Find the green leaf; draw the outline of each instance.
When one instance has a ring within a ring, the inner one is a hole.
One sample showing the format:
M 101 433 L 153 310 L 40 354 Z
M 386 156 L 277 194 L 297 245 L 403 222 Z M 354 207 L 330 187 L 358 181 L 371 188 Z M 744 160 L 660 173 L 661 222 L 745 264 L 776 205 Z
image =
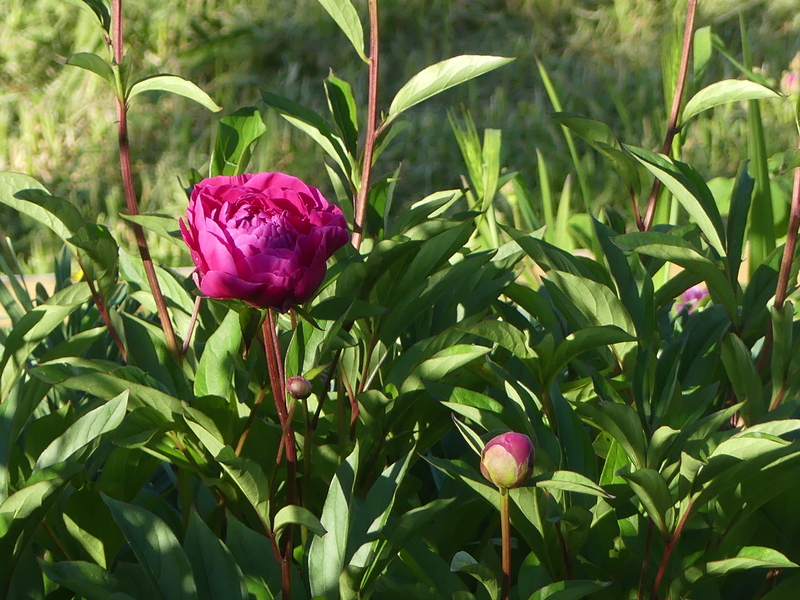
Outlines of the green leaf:
M 338 467 L 330 485 L 321 516 L 321 525 L 328 531 L 324 537 L 315 536 L 312 540 L 308 552 L 308 579 L 312 597 L 320 596 L 330 600 L 339 600 L 339 579 L 345 567 L 346 554 L 351 517 L 351 503 L 358 465 L 359 450 L 358 443 L 348 458 Z
M 350 166 L 350 159 L 345 150 L 343 142 L 336 134 L 328 122 L 315 112 L 291 100 L 267 91 L 262 91 L 262 98 L 265 103 L 275 109 L 290 123 L 310 136 L 339 166 L 345 174 L 349 175 L 351 171 Z
M 357 12 L 350 0 L 319 0 L 320 3 L 334 20 L 350 41 L 361 59 L 368 63 L 368 60 L 364 52 L 364 37 L 363 28 Z
M 108 82 L 116 90 L 116 79 L 112 68 L 110 64 L 99 56 L 93 53 L 82 52 L 71 55 L 66 62 L 66 64 L 82 68 L 98 75 Z
M 606 498 L 613 498 L 614 496 L 595 483 L 590 479 L 578 473 L 571 471 L 557 471 L 544 475 L 548 478 L 535 481 L 535 487 L 547 490 L 554 489 L 579 493 Z
M 91 297 L 88 285 L 84 283 L 73 285 L 51 296 L 46 303 L 35 308 L 24 316 L 15 326 L 7 338 L 0 365 L 2 376 L 0 380 L 0 401 L 4 400 L 16 381 L 19 374 L 24 367 L 34 349 L 48 337 L 54 330 L 62 325 L 65 319 Z
M 749 350 L 741 339 L 735 333 L 727 333 L 723 341 L 721 351 L 721 358 L 727 374 L 736 396 L 738 402 L 745 403 L 742 411 L 745 416 L 748 425 L 755 423 L 767 410 L 765 395 L 759 375 Z
M 115 290 L 118 276 L 119 252 L 119 247 L 107 227 L 100 224 L 85 223 L 69 240 L 77 249 L 78 261 L 87 279 L 94 282 L 95 286 L 106 300 L 110 299 Z
M 235 392 L 233 380 L 235 361 L 240 349 L 242 341 L 242 334 L 239 322 L 239 314 L 234 310 L 230 310 L 206 343 L 200 359 L 194 384 L 194 392 L 196 396 L 216 395 L 229 400 L 235 400 Z
M 273 549 L 267 538 L 244 525 L 226 510 L 226 517 L 227 529 L 226 542 L 239 567 L 250 580 L 255 579 L 259 581 L 273 593 L 267 599 L 271 600 L 278 595 L 281 587 L 281 575 L 280 566 L 274 558 Z M 248 589 L 252 591 L 249 582 Z
M 506 57 L 473 55 L 462 55 L 439 62 L 424 69 L 412 77 L 397 93 L 391 103 L 384 125 L 395 119 L 400 113 L 417 104 L 445 90 L 507 64 L 515 59 Z
M 172 531 L 166 523 L 152 513 L 140 507 L 115 500 L 103 495 L 103 500 L 111 511 L 113 517 L 147 576 L 161 592 L 166 600 L 198 600 L 197 593 L 190 564 L 186 554 Z
M 65 0 L 69 3 L 80 8 L 98 20 L 99 23 L 106 32 L 110 32 L 111 18 L 107 5 L 101 0 Z
M 725 255 L 725 245 L 724 240 L 725 232 L 723 223 L 715 202 L 707 188 L 698 187 L 700 182 L 691 180 L 676 163 L 666 156 L 653 153 L 643 149 L 630 146 L 625 146 L 643 166 L 665 185 L 689 214 L 692 220 L 697 223 L 709 243 L 721 257 Z
M 327 532 L 317 517 L 306 508 L 296 505 L 285 505 L 275 516 L 273 523 L 274 532 L 276 535 L 286 526 L 290 524 L 297 524 L 303 526 L 311 532 L 318 536 L 324 536 Z
M 244 107 L 227 116 L 220 119 L 218 132 L 209 167 L 211 177 L 220 175 L 233 176 L 242 174 L 246 171 L 255 143 L 267 130 L 259 111 L 256 107 Z
M 662 534 L 667 535 L 671 526 L 671 521 L 673 502 L 666 482 L 660 473 L 652 469 L 644 468 L 629 474 L 621 474 L 626 479 L 647 512 Z
M 157 213 L 146 213 L 135 215 L 131 215 L 119 212 L 119 216 L 123 219 L 140 225 L 144 228 L 156 234 L 160 237 L 169 241 L 181 249 L 185 249 L 186 245 L 183 241 L 177 220 L 174 216 Z
M 459 551 L 453 557 L 450 564 L 450 570 L 453 572 L 461 572 L 469 574 L 484 586 L 491 600 L 499 600 L 500 596 L 500 586 L 494 573 L 490 568 L 480 564 L 468 553 L 463 551 Z
M 529 359 L 535 357 L 535 353 L 530 347 L 526 334 L 507 322 L 494 320 L 496 321 L 484 321 L 463 331 L 473 334 L 491 341 L 506 349 L 515 356 L 522 359 Z
M 672 262 L 698 275 L 705 281 L 715 297 L 725 308 L 732 320 L 737 321 L 737 303 L 735 293 L 724 273 L 718 266 L 683 239 L 669 234 L 652 231 L 641 233 L 633 233 L 617 236 L 613 241 L 621 248 Z
M 381 475 L 372 486 L 358 511 L 354 516 L 353 522 L 348 540 L 348 554 L 353 553 L 348 563 L 352 567 L 369 567 L 380 553 L 381 543 L 394 506 L 398 491 L 404 479 L 411 461 L 416 456 L 413 448 L 406 455 L 384 469 Z
M 122 421 L 126 413 L 129 392 L 127 390 L 115 398 L 88 412 L 67 428 L 65 432 L 50 443 L 38 458 L 33 470 L 42 469 L 66 460 L 74 454 L 104 434 L 115 429 Z
M 567 112 L 556 112 L 551 115 L 553 119 L 570 129 L 594 147 L 599 143 L 618 149 L 621 147 L 616 136 L 608 125 L 600 121 L 591 119 L 575 114 Z
M 84 221 L 79 211 L 67 201 L 51 196 L 43 186 L 36 180 L 24 175 L 13 173 L 0 173 L 0 202 L 30 217 L 49 228 L 65 242 L 84 225 Z
M 637 413 L 633 408 L 627 405 L 607 402 L 596 407 L 586 402 L 578 402 L 574 407 L 576 412 L 583 418 L 588 420 L 601 430 L 606 432 L 616 439 L 627 455 L 634 468 L 638 469 L 646 464 L 646 437 Z
M 700 90 L 687 102 L 682 114 L 682 122 L 684 123 L 701 112 L 722 104 L 766 98 L 780 98 L 780 94 L 756 82 L 744 80 L 723 80 L 714 83 Z
M 741 167 L 731 197 L 728 215 L 727 232 L 729 277 L 732 282 L 737 281 L 745 244 L 745 234 L 755 182 L 748 172 L 748 163 L 744 162 Z
M 324 82 L 330 110 L 344 142 L 346 148 L 351 155 L 355 156 L 357 152 L 358 132 L 358 116 L 356 104 L 352 89 L 349 83 L 337 77 L 331 72 Z
M 39 564 L 43 572 L 49 579 L 89 600 L 109 600 L 115 592 L 119 591 L 119 583 L 114 576 L 100 566 L 82 561 L 72 561 L 50 562 L 41 560 Z
M 540 589 L 527 600 L 579 600 L 599 590 L 609 586 L 611 584 L 601 582 L 586 580 L 571 580 L 567 581 L 561 581 L 550 584 Z
M 217 454 L 216 459 L 242 492 L 244 496 L 256 511 L 266 529 L 270 529 L 270 497 L 269 480 L 259 464 L 249 458 L 237 457 L 230 446 L 226 446 Z
M 635 342 L 637 338 L 615 325 L 605 325 L 607 326 L 588 327 L 581 329 L 567 335 L 563 342 L 558 346 L 548 367 L 548 379 L 557 375 L 560 371 L 570 360 L 591 349 L 627 342 Z
M 199 600 L 249 600 L 246 584 L 242 572 L 228 548 L 223 543 L 200 518 L 196 511 L 192 509 L 184 541 L 184 548 L 193 571 L 198 590 Z
M 401 391 L 409 391 L 420 386 L 422 380 L 437 381 L 459 368 L 488 353 L 491 349 L 487 347 L 463 344 L 457 344 L 438 352 L 432 357 L 424 361 L 416 367 L 410 376 L 403 382 Z
M 744 546 L 735 557 L 705 563 L 705 569 L 708 575 L 715 576 L 725 575 L 730 572 L 755 568 L 781 569 L 786 568 L 796 568 L 798 565 L 776 550 L 770 548 L 758 546 Z
M 128 101 L 140 93 L 152 91 L 159 91 L 168 92 L 182 96 L 192 100 L 198 103 L 213 112 L 217 112 L 223 110 L 208 95 L 195 84 L 190 81 L 180 77 L 172 75 L 157 75 L 145 78 L 135 83 L 129 90 L 127 96 Z

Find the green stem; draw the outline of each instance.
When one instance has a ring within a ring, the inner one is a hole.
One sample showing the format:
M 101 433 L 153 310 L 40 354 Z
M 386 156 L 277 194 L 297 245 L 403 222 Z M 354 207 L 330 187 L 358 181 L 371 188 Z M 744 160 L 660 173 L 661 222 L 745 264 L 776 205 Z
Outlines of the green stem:
M 511 545 L 510 522 L 509 497 L 507 488 L 499 488 L 500 498 L 501 535 L 502 547 L 502 571 L 501 600 L 509 600 L 510 596 L 511 578 Z
M 370 32 L 369 81 L 367 116 L 367 124 L 360 185 L 356 199 L 354 231 L 351 242 L 355 248 L 359 249 L 363 238 L 366 218 L 372 164 L 376 138 L 379 61 L 379 43 L 378 0 L 369 0 Z
M 697 0 L 689 0 L 687 10 L 687 16 L 684 34 L 679 75 L 664 143 L 662 147 L 662 154 L 669 156 L 674 138 L 678 131 L 678 120 L 688 74 L 690 57 L 692 48 Z M 658 200 L 661 184 L 660 179 L 655 179 L 651 191 L 642 225 L 644 231 L 649 230 L 652 225 Z

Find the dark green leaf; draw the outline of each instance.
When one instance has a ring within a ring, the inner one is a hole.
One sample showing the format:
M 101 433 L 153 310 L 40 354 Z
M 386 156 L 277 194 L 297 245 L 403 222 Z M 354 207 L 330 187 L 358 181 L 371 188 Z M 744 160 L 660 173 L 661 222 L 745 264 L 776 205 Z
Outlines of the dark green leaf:
M 42 469 L 64 461 L 102 435 L 115 429 L 122 421 L 126 413 L 128 397 L 127 390 L 115 398 L 88 412 L 67 428 L 63 434 L 51 442 L 38 458 L 34 467 L 35 470 Z
M 193 509 L 191 512 L 184 542 L 184 547 L 193 571 L 198 593 L 199 600 L 249 600 L 246 584 L 242 572 L 228 549 L 203 521 Z
M 103 495 L 104 501 L 111 511 L 113 517 L 151 582 L 160 590 L 166 600 L 197 600 L 198 598 L 190 564 L 186 554 L 172 531 L 166 523 L 152 513 L 138 506 L 117 501 Z

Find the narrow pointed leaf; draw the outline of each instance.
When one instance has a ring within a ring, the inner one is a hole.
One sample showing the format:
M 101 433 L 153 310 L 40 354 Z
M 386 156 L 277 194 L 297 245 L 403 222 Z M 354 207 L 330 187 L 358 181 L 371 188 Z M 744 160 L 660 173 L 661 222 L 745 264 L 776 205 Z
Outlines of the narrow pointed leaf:
M 217 112 L 223 109 L 210 98 L 210 96 L 196 85 L 190 81 L 180 77 L 172 75 L 158 75 L 139 80 L 128 90 L 127 100 L 131 99 L 142 92 L 155 91 L 167 92 L 183 96 L 196 102 L 213 112 Z
M 390 106 L 387 117 L 386 122 L 393 120 L 402 112 L 415 105 L 445 90 L 495 69 L 511 62 L 513 58 L 494 56 L 470 55 L 462 55 L 439 62 L 424 69 L 409 80 L 396 94 Z

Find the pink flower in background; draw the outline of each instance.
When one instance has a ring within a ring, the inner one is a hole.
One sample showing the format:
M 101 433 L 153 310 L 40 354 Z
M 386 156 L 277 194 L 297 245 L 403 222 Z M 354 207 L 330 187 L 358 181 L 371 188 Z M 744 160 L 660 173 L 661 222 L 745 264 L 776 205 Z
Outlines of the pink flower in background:
M 800 73 L 793 71 L 785 71 L 780 82 L 780 90 L 786 95 L 790 95 L 800 93 Z
M 705 283 L 700 283 L 687 289 L 679 298 L 676 303 L 675 308 L 677 313 L 686 308 L 688 312 L 692 312 L 697 306 L 709 293 Z
M 212 298 L 225 299 L 240 299 L 260 308 L 273 308 L 285 313 L 292 304 L 301 304 L 313 296 L 325 276 L 327 259 L 350 240 L 346 222 L 340 209 L 326 200 L 317 188 L 307 185 L 297 178 L 279 173 L 261 173 L 208 178 L 195 185 L 191 194 L 185 222 L 181 220 L 180 225 L 183 238 L 189 248 L 196 267 L 195 279 L 202 293 Z
M 517 487 L 529 477 L 532 471 L 534 454 L 534 448 L 530 438 L 526 435 L 514 432 L 509 432 L 497 436 L 488 442 L 482 451 L 480 467 L 481 473 L 490 481 L 500 488 L 510 488 Z

